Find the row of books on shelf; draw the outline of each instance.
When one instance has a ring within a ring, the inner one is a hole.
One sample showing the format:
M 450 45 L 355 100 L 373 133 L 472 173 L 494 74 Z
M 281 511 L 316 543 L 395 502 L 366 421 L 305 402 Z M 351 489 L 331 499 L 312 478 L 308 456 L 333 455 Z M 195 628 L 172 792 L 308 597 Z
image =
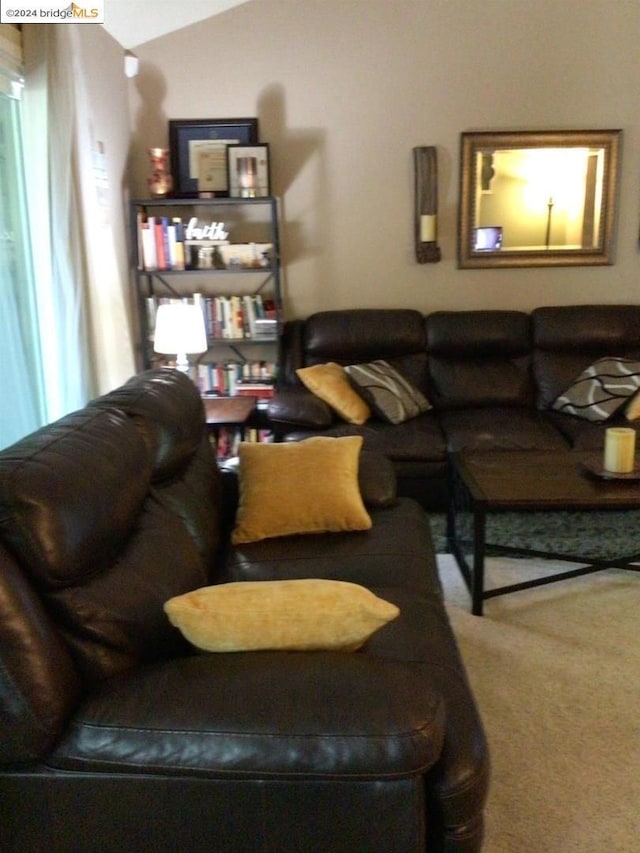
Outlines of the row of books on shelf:
M 216 456 L 219 460 L 232 458 L 238 455 L 238 448 L 241 441 L 250 442 L 259 442 L 264 443 L 273 441 L 273 435 L 272 430 L 251 428 L 245 428 L 243 437 L 241 428 L 236 427 L 220 427 L 216 432 L 211 434 L 210 439 L 211 443 L 215 445 Z
M 195 375 L 194 380 L 199 390 L 202 395 L 213 394 L 219 396 L 234 396 L 239 395 L 266 398 L 273 397 L 275 384 L 276 366 L 274 362 L 258 361 L 232 362 L 228 361 L 223 363 L 207 362 L 201 362 L 194 366 Z
M 223 223 L 214 223 L 200 228 L 196 217 L 192 217 L 186 224 L 181 217 L 153 216 L 139 212 L 137 216 L 138 269 L 145 271 L 174 271 L 218 269 L 262 269 L 271 267 L 272 245 L 263 243 L 230 243 Z
M 196 293 L 189 301 L 200 306 L 203 312 L 207 337 L 212 340 L 243 340 L 274 341 L 277 336 L 277 310 L 275 298 L 261 294 L 228 296 L 206 296 Z M 155 326 L 155 316 L 159 305 L 181 300 L 169 297 L 148 297 L 147 302 L 147 317 L 151 337 Z

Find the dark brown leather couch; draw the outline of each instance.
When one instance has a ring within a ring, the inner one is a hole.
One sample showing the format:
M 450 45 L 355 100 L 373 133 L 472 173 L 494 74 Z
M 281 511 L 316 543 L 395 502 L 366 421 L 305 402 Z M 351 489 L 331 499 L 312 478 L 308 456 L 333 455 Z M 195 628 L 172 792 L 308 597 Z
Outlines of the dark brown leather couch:
M 361 434 L 365 447 L 382 452 L 393 462 L 398 477 L 398 494 L 412 496 L 428 509 L 444 511 L 448 503 L 447 460 L 449 451 L 467 449 L 535 449 L 560 448 L 601 449 L 604 426 L 550 410 L 553 402 L 595 359 L 610 356 L 640 358 L 640 305 L 587 305 L 537 308 L 530 313 L 515 311 L 440 311 L 423 316 L 420 312 L 402 309 L 325 311 L 288 323 L 283 339 L 284 357 L 280 388 L 268 411 L 281 439 L 293 440 L 319 433 L 334 435 Z M 325 403 L 305 390 L 295 373 L 297 368 L 332 361 L 345 365 L 384 359 L 404 373 L 427 397 L 434 408 L 401 424 L 390 424 L 374 417 L 360 427 L 341 421 Z M 619 414 L 610 423 L 628 422 Z
M 0 848 L 17 853 L 204 851 L 296 851 L 400 853 L 407 851 L 479 851 L 489 768 L 483 729 L 447 617 L 425 514 L 414 501 L 396 497 L 393 470 L 383 459 L 361 454 L 361 484 L 374 523 L 371 531 L 285 537 L 233 547 L 228 543 L 237 493 L 234 473 L 217 468 L 207 438 L 201 401 L 191 381 L 176 371 L 148 373 L 0 452 Z M 186 590 L 221 580 L 322 577 L 355 581 L 399 605 L 401 613 L 356 653 L 302 652 L 195 653 L 163 616 L 162 601 Z

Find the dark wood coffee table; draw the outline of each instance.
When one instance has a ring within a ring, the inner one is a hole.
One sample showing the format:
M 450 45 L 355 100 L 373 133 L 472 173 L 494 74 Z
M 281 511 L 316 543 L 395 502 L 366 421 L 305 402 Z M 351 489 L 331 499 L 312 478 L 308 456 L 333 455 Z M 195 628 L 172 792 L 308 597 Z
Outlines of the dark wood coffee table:
M 451 453 L 451 483 L 452 491 L 447 530 L 450 549 L 454 555 L 471 594 L 473 615 L 482 615 L 484 600 L 500 595 L 615 567 L 640 572 L 640 552 L 610 559 L 589 560 L 579 555 L 508 546 L 486 541 L 486 517 L 488 512 L 507 511 L 619 510 L 640 508 L 640 481 L 630 478 L 612 480 L 601 478 L 588 471 L 598 468 L 602 457 L 593 452 L 559 451 L 485 451 Z M 484 590 L 484 564 L 488 545 L 497 553 L 512 554 L 516 553 L 583 564 L 579 568 L 489 590 Z M 471 544 L 472 560 L 467 559 L 462 523 L 463 516 L 472 518 Z

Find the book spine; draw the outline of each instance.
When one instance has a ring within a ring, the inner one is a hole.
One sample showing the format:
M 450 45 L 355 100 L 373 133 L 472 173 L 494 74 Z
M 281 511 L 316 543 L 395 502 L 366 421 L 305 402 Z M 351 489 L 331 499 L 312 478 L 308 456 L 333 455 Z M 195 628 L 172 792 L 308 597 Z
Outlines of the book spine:
M 274 395 L 274 388 L 270 385 L 244 385 L 236 383 L 234 392 L 236 396 L 251 396 L 261 398 L 272 398 Z
M 256 319 L 263 319 L 265 318 L 262 294 L 256 294 L 255 299 L 255 315 Z
M 246 294 L 243 298 L 244 318 L 244 323 L 245 337 L 249 338 L 253 338 L 255 334 L 255 321 L 256 317 L 255 308 L 255 298 Z
M 173 230 L 174 239 L 173 254 L 173 263 L 172 268 L 179 271 L 185 270 L 186 266 L 186 262 L 184 240 L 184 227 L 181 217 L 174 217 L 171 222 L 171 226 Z
M 224 322 L 222 301 L 221 297 L 217 296 L 212 299 L 213 319 L 213 337 L 220 340 L 223 336 L 223 322 Z
M 210 371 L 209 369 L 210 365 L 205 363 L 197 363 L 197 384 L 200 394 L 205 394 L 211 391 L 210 380 Z
M 144 254 L 142 238 L 142 232 L 144 227 L 143 214 L 141 210 L 137 210 L 136 215 L 136 264 L 138 270 L 144 270 Z
M 163 223 L 160 221 L 156 221 L 154 227 L 156 251 L 157 267 L 158 270 L 163 271 L 168 269 L 165 248 L 165 244 L 163 230 Z
M 239 296 L 233 295 L 230 300 L 231 339 L 242 339 L 244 336 L 244 325 L 242 303 Z
M 207 313 L 206 298 L 202 294 L 198 292 L 194 292 L 192 296 L 192 303 L 197 306 L 200 310 L 203 316 L 203 321 L 205 326 L 205 330 L 208 342 L 209 338 L 209 333 L 207 321 Z
M 158 269 L 157 262 L 157 258 L 155 242 L 155 223 L 148 222 L 142 224 L 141 229 L 142 257 L 144 270 L 149 271 L 154 271 Z
M 221 311 L 221 338 L 227 340 L 232 338 L 231 330 L 231 316 L 230 303 L 228 297 L 219 297 L 219 303 Z

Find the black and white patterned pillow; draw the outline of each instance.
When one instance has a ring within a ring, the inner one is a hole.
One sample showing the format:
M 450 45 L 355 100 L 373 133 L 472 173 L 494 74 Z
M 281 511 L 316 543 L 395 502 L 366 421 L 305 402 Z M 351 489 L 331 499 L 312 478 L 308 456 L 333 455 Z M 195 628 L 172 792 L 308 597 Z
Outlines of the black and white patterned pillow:
M 421 392 L 385 360 L 376 360 L 368 363 L 346 366 L 345 369 L 351 380 L 375 413 L 381 418 L 396 425 L 430 409 L 431 405 Z
M 608 357 L 599 359 L 583 371 L 580 375 L 552 404 L 553 409 L 597 423 L 605 422 L 634 395 L 640 390 L 640 362 L 626 358 Z

